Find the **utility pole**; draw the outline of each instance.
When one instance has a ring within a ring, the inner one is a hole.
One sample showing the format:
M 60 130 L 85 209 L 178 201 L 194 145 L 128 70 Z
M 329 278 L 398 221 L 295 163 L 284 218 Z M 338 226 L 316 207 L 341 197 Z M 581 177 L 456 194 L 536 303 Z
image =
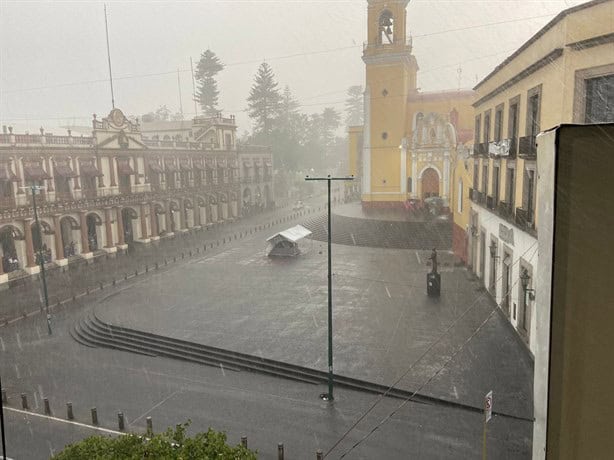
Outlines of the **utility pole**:
M 115 107 L 113 84 L 110 53 L 109 38 L 108 30 L 107 13 L 106 4 L 104 4 L 105 27 L 107 52 L 109 74 L 112 105 L 113 110 Z
M 48 332 L 49 336 L 52 334 L 51 323 L 51 316 L 49 312 L 49 305 L 47 285 L 46 280 L 45 263 L 42 248 L 42 230 L 39 221 L 37 212 L 36 199 L 35 197 L 37 192 L 43 188 L 33 184 L 30 188 L 32 193 L 33 208 L 35 221 L 37 229 L 41 238 L 41 244 L 38 250 L 38 259 L 40 267 L 44 298 Z
M 319 396 L 324 400 L 330 401 L 334 401 L 333 388 L 333 333 L 332 300 L 332 238 L 331 215 L 331 181 L 349 181 L 354 180 L 354 176 L 344 177 L 332 177 L 329 175 L 326 177 L 306 177 L 305 181 L 327 181 L 328 201 L 328 277 L 328 393 L 324 393 Z
M 3 409 L 4 403 L 3 399 L 4 398 L 0 397 L 0 426 L 2 445 L 2 449 L 3 459 L 7 459 L 6 452 L 5 426 Z M 1 376 L 0 378 L 0 392 L 3 396 L 2 389 Z

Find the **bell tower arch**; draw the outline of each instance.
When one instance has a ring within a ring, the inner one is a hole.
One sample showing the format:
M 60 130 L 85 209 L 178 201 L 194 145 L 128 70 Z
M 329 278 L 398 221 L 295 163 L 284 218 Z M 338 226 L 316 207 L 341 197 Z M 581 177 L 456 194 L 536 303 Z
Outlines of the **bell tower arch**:
M 363 204 L 371 203 L 377 207 L 382 202 L 404 202 L 407 197 L 407 190 L 405 173 L 407 152 L 405 138 L 408 132 L 408 110 L 407 103 L 408 95 L 416 91 L 417 62 L 412 53 L 411 38 L 407 38 L 406 8 L 410 0 L 368 0 L 368 39 L 364 46 L 362 58 L 366 66 L 365 99 L 365 114 L 363 158 Z

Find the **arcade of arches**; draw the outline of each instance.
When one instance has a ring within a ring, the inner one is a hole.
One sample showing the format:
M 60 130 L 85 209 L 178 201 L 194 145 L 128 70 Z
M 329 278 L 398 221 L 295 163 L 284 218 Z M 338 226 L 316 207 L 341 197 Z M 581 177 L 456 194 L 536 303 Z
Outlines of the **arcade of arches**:
M 121 205 L 99 209 L 85 210 L 63 215 L 44 216 L 39 218 L 40 228 L 31 217 L 7 224 L 0 224 L 0 275 L 23 268 L 27 273 L 38 273 L 40 257 L 46 262 L 53 262 L 58 265 L 66 265 L 71 257 L 92 258 L 97 250 L 111 253 L 126 249 L 128 245 L 136 242 L 145 243 L 180 232 L 185 232 L 238 217 L 239 204 L 235 193 L 227 194 L 220 193 L 216 195 L 200 196 L 192 198 L 173 198 L 162 202 L 142 203 L 138 205 Z

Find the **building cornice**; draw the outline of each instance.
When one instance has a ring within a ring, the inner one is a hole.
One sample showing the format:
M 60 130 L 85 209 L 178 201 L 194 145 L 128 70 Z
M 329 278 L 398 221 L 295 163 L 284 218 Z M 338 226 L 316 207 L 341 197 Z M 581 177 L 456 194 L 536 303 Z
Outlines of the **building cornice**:
M 540 69 L 550 64 L 563 55 L 563 48 L 557 48 L 552 51 L 520 72 L 497 87 L 489 93 L 482 97 L 472 104 L 474 108 L 493 98 L 494 97 Z

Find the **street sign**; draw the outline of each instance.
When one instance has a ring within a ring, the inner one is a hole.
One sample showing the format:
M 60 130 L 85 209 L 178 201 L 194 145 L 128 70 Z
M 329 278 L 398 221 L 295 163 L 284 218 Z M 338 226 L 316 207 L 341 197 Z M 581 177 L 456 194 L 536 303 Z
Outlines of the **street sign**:
M 492 417 L 493 394 L 492 390 L 490 392 L 486 394 L 484 402 L 485 423 L 487 423 Z

